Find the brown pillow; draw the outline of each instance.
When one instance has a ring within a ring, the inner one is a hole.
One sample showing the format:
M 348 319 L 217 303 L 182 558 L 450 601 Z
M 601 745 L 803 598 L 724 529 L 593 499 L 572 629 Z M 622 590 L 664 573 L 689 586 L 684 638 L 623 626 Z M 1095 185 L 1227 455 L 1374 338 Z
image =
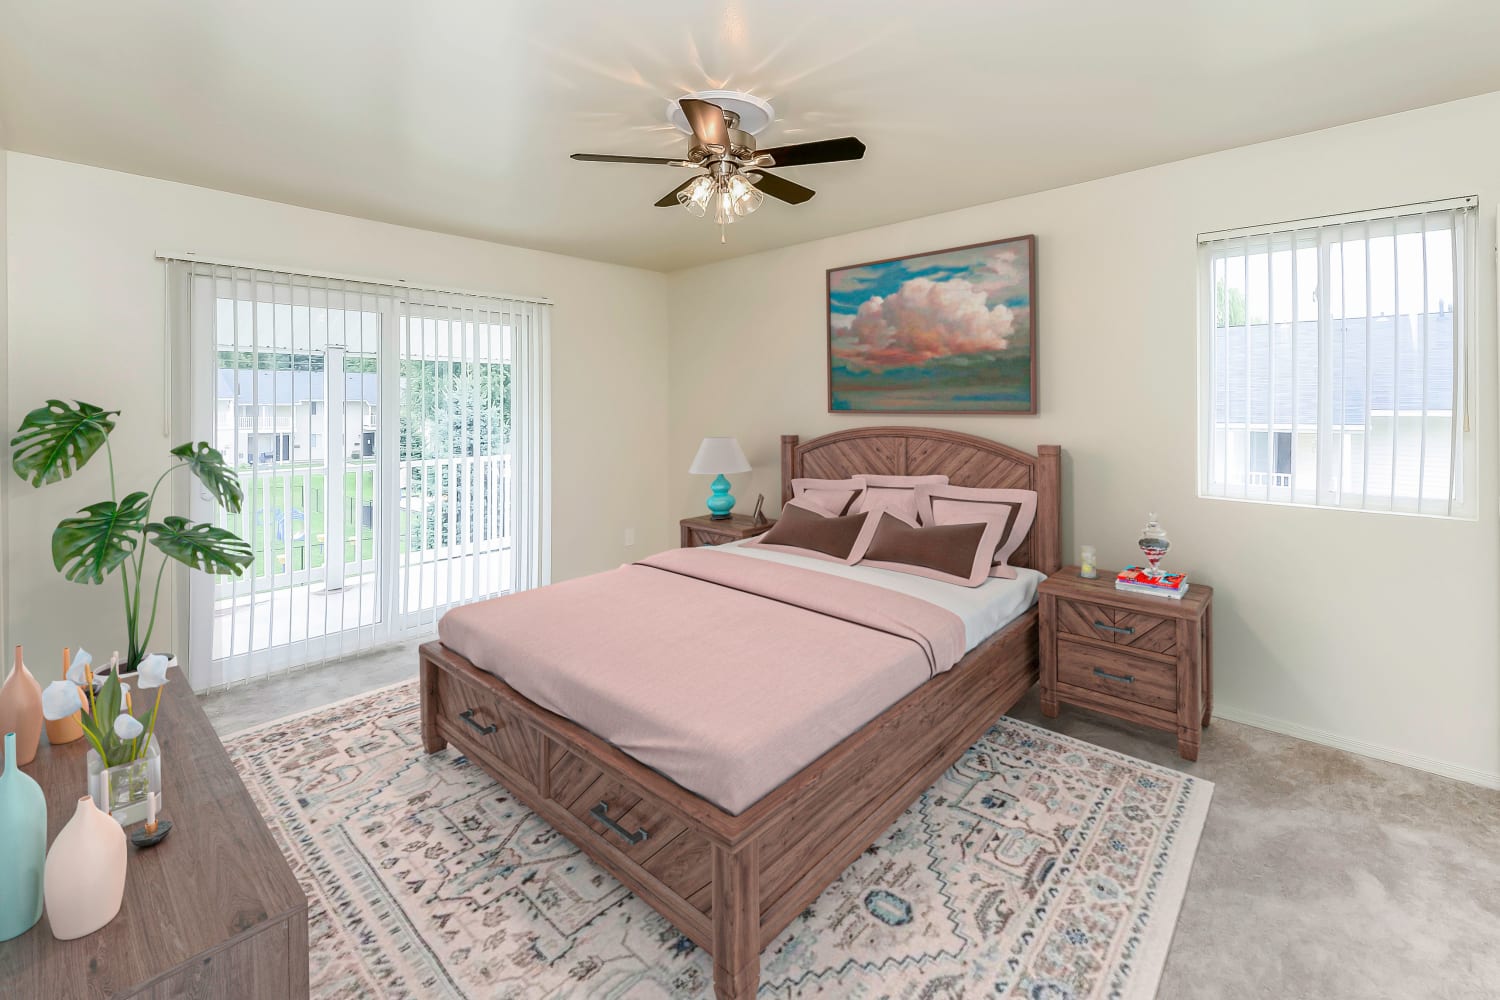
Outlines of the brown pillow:
M 753 544 L 795 550 L 797 554 L 850 562 L 868 515 L 826 516 L 816 511 L 788 504 L 784 506 L 779 519 L 771 529 L 753 540 Z
M 995 547 L 1004 526 L 997 521 L 916 527 L 887 512 L 880 512 L 874 528 L 866 531 L 862 550 L 854 553 L 859 563 L 972 587 L 982 584 L 988 576 Z

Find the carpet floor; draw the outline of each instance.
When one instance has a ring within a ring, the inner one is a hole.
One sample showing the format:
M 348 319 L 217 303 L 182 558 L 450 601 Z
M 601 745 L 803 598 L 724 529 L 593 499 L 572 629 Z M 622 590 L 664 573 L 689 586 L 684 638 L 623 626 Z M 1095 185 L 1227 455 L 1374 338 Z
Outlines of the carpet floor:
M 235 735 L 225 744 L 311 901 L 312 994 L 317 998 L 401 997 L 708 1000 L 712 995 L 710 959 L 478 768 L 452 750 L 428 757 L 420 748 L 417 687 L 408 682 Z M 955 1000 L 962 997 L 1023 997 L 1045 1000 L 1152 997 L 1156 992 L 1213 789 L 1200 779 L 1007 718 L 993 728 L 764 952 L 760 996 Z

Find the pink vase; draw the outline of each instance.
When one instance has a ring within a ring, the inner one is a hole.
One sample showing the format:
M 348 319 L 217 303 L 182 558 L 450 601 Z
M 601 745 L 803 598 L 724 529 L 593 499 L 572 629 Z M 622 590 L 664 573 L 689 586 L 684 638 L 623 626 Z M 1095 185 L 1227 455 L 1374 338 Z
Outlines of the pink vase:
M 36 754 L 43 723 L 40 685 L 22 662 L 22 648 L 17 646 L 15 652 L 15 664 L 9 676 L 0 688 L 0 733 L 16 732 L 17 764 L 23 766 L 32 762 Z
M 116 821 L 96 807 L 90 796 L 80 798 L 74 815 L 55 838 L 47 855 L 44 876 L 45 909 L 53 935 L 60 940 L 70 940 L 90 934 L 105 926 L 118 914 L 123 898 L 127 853 L 125 832 Z

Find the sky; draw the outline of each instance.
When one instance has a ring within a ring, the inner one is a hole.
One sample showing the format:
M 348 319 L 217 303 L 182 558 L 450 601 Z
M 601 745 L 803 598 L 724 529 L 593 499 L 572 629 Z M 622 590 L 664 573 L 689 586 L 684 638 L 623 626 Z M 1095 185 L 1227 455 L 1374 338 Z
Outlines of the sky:
M 1441 303 L 1450 309 L 1454 303 L 1452 230 L 1446 228 L 1426 233 L 1426 253 L 1421 233 L 1403 233 L 1395 246 L 1390 236 L 1329 242 L 1328 251 L 1330 311 L 1333 318 L 1357 318 L 1366 316 L 1366 291 L 1368 286 L 1370 316 L 1401 314 L 1438 311 Z M 1267 253 L 1241 254 L 1230 242 L 1227 255 L 1215 263 L 1216 280 L 1245 293 L 1248 320 L 1262 324 L 1274 310 L 1273 322 L 1291 322 L 1294 301 L 1298 320 L 1316 320 L 1320 250 L 1316 245 L 1298 248 L 1295 288 L 1290 247 L 1272 252 L 1273 269 L 1267 272 Z M 1398 248 L 1399 260 L 1392 254 Z

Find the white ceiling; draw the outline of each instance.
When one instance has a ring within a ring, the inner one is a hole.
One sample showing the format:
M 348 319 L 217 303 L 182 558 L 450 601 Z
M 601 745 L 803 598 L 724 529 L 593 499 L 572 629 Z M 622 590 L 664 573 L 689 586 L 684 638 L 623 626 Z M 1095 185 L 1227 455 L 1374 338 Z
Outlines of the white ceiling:
M 857 2 L 579 0 L 301 0 L 86 0 L 0 0 L 0 118 L 12 149 L 499 242 L 667 270 L 1066 184 L 1184 157 L 1500 89 L 1500 4 L 1490 0 L 1264 0 L 1256 3 L 1161 0 L 1132 5 L 1096 0 L 861 0 Z M 784 169 L 785 176 L 820 192 L 804 207 L 773 203 L 730 229 L 726 247 L 712 223 L 650 204 L 687 175 L 668 167 L 578 163 L 566 158 L 575 151 L 678 156 L 686 142 L 664 122 L 664 100 L 693 89 L 744 89 L 774 101 L 778 120 L 760 137 L 761 145 L 855 134 L 870 147 L 864 161 Z

